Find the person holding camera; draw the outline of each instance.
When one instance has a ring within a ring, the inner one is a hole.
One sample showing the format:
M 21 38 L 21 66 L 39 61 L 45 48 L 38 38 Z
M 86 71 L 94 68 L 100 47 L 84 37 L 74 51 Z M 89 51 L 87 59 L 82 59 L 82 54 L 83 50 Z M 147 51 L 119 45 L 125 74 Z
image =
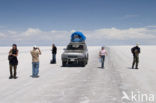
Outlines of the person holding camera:
M 10 71 L 10 75 L 9 79 L 13 79 L 12 78 L 16 79 L 17 78 L 16 73 L 17 75 L 16 71 L 18 63 L 18 58 L 17 60 L 18 52 L 17 46 L 18 45 L 14 44 L 13 43 L 12 48 L 9 52 L 9 56 L 8 56 Z M 14 70 L 14 74 L 13 72 Z
M 32 60 L 32 77 L 39 77 L 38 73 L 39 75 L 39 55 L 41 55 L 41 52 L 39 48 L 35 46 L 34 45 L 32 52 L 31 50 Z
M 139 55 L 141 51 L 139 46 L 137 42 L 136 46 L 131 49 L 132 55 L 133 53 L 133 59 L 132 68 L 133 70 L 135 65 L 135 69 L 138 69 L 139 59 Z

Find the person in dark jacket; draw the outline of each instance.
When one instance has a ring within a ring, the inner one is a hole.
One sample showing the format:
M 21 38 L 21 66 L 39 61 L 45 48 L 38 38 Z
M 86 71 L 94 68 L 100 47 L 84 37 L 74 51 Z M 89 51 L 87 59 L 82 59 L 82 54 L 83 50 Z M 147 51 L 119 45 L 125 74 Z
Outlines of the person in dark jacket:
M 9 52 L 9 57 L 8 55 L 9 63 L 10 71 L 10 75 L 9 79 L 13 79 L 12 78 L 16 79 L 17 78 L 16 73 L 17 75 L 16 70 L 17 72 L 18 59 L 17 60 L 18 52 L 17 46 L 18 45 L 14 44 L 13 43 L 12 48 Z M 14 69 L 14 74 L 13 72 Z
M 57 48 L 54 43 L 52 46 L 52 59 L 51 63 L 56 63 L 56 60 Z
M 131 49 L 132 55 L 133 53 L 133 59 L 132 68 L 133 70 L 135 65 L 135 69 L 138 69 L 139 57 L 140 52 L 140 48 L 137 43 L 136 46 Z

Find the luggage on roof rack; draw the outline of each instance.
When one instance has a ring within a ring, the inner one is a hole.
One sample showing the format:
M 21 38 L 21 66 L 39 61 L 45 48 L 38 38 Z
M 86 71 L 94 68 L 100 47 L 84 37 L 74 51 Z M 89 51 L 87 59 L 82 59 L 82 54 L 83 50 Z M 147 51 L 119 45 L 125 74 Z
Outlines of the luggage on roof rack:
M 86 38 L 82 32 L 74 32 L 71 36 L 71 42 L 83 42 L 87 39 Z

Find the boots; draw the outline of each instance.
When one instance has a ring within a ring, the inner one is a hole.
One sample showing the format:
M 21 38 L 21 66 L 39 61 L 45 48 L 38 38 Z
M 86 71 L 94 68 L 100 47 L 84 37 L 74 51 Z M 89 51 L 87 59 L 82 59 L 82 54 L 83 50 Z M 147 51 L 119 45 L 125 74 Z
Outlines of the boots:
M 134 65 L 135 63 L 133 61 L 132 65 L 132 69 L 134 69 Z
M 135 69 L 138 69 L 138 63 L 136 63 L 136 65 Z
M 12 74 L 9 78 L 10 79 L 14 78 L 13 77 Z

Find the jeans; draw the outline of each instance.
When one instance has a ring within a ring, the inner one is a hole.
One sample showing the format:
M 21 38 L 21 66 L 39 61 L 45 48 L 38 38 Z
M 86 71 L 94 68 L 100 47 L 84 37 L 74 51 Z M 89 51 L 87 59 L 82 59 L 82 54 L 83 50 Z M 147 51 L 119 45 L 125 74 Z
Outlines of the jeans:
M 55 63 L 56 63 L 56 54 L 52 54 L 52 59 L 53 57 L 52 62 Z
M 101 56 L 101 68 L 105 68 L 104 67 L 105 56 Z
M 32 62 L 32 76 L 38 76 L 39 70 L 39 62 Z

